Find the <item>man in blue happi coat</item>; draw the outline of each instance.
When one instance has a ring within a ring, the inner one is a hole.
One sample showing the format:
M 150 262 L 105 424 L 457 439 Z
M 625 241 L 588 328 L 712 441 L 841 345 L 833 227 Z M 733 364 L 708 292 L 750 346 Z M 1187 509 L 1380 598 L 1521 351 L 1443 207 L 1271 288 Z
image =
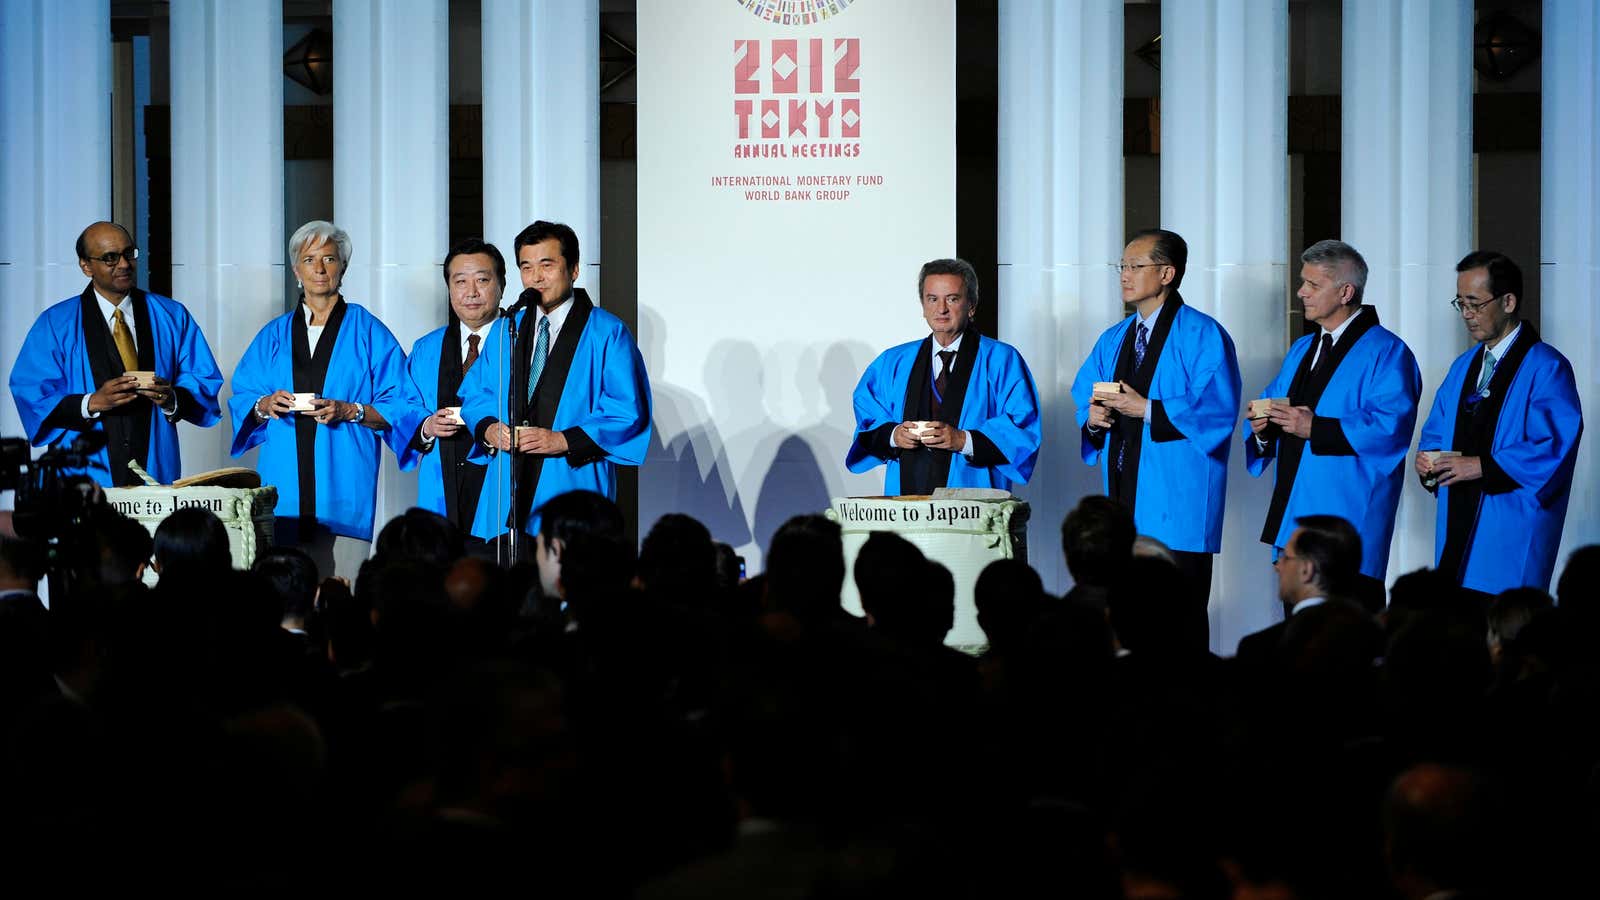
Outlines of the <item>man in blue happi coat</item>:
M 1228 462 L 1242 385 L 1233 340 L 1215 319 L 1185 304 L 1178 290 L 1186 269 L 1187 245 L 1183 238 L 1170 230 L 1150 229 L 1133 235 L 1118 266 L 1122 298 L 1135 312 L 1102 334 L 1075 377 L 1072 392 L 1081 433 L 1080 454 L 1087 464 L 1100 466 L 1105 492 L 1133 510 L 1137 531 L 1163 541 L 1172 551 L 1202 605 L 1209 601 L 1213 555 L 1220 551 Z M 1118 390 L 1095 390 L 1096 383 L 1117 384 Z
M 1454 361 L 1439 388 L 1418 442 L 1418 451 L 1454 451 L 1461 455 L 1432 460 L 1419 452 L 1414 468 L 1424 484 L 1437 492 L 1436 568 L 1484 599 L 1508 589 L 1529 586 L 1548 591 L 1562 532 L 1583 423 L 1573 369 L 1566 358 L 1543 340 L 1531 324 L 1519 319 L 1523 285 L 1519 266 L 1502 254 L 1478 250 L 1460 260 L 1454 304 L 1476 344 Z
M 134 460 L 160 482 L 168 483 L 182 476 L 176 423 L 183 420 L 207 428 L 220 421 L 218 394 L 223 380 L 204 335 L 185 307 L 173 299 L 141 290 L 133 285 L 139 251 L 124 228 L 109 222 L 96 222 L 83 231 L 76 242 L 79 267 L 91 281 L 80 294 L 49 307 L 30 328 L 8 379 L 25 430 L 34 446 L 68 446 L 80 433 L 104 432 L 107 444 L 92 455 L 88 469 L 76 471 L 107 487 L 144 484 L 127 464 Z M 153 380 L 132 373 L 153 373 Z
M 1258 477 L 1276 460 L 1274 488 L 1260 540 L 1274 547 L 1274 560 L 1281 554 L 1299 518 L 1310 515 L 1336 515 L 1354 524 L 1362 539 L 1362 583 L 1357 592 L 1360 605 L 1373 611 L 1384 603 L 1384 579 L 1409 442 L 1415 422 L 1420 391 L 1420 373 L 1413 354 L 1400 338 L 1380 325 L 1377 309 L 1362 303 L 1368 265 L 1353 247 L 1338 240 L 1323 240 L 1302 253 L 1301 286 L 1296 294 L 1304 304 L 1306 322 L 1317 325 L 1317 332 L 1294 341 L 1278 374 L 1259 396 L 1271 402 L 1269 414 L 1248 419 L 1243 430 L 1247 470 Z
M 1010 345 L 983 336 L 969 326 L 980 296 L 976 271 L 963 259 L 939 259 L 924 264 L 918 276 L 918 293 L 931 336 L 886 350 L 867 367 L 854 392 L 855 438 L 845 456 L 848 469 L 859 474 L 885 465 L 885 495 L 925 495 L 940 487 L 987 487 L 1008 489 L 1015 483 L 1026 483 L 1034 468 L 1042 437 L 1037 389 L 1022 356 Z
M 633 337 L 621 320 L 591 303 L 585 291 L 572 287 L 579 271 L 579 244 L 574 230 L 563 224 L 536 220 L 515 238 L 514 251 L 524 291 L 511 314 L 493 323 L 481 357 L 461 382 L 462 416 L 474 439 L 471 459 L 490 466 L 471 529 L 476 537 L 492 541 L 518 523 L 524 535 L 538 534 L 538 510 L 546 500 L 571 490 L 587 490 L 615 499 L 617 466 L 642 465 L 650 435 L 651 396 L 646 369 Z M 532 553 L 531 537 L 519 544 L 519 555 Z M 515 467 L 514 497 L 509 485 Z
M 471 532 L 488 467 L 469 462 L 473 439 L 455 413 L 462 404 L 458 391 L 466 375 L 479 360 L 493 322 L 498 318 L 506 277 L 504 256 L 494 245 L 473 237 L 450 248 L 442 268 L 449 295 L 448 323 L 416 340 L 406 362 L 409 376 L 429 413 L 415 438 L 415 446 L 422 454 L 419 466 L 418 505 L 450 518 L 466 536 Z

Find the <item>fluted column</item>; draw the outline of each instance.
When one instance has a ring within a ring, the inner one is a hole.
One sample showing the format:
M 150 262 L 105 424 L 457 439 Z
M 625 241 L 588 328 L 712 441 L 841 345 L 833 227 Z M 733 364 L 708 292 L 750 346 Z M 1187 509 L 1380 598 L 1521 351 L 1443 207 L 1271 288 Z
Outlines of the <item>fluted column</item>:
M 1191 252 L 1180 291 L 1186 302 L 1216 317 L 1235 341 L 1245 396 L 1254 396 L 1276 371 L 1286 351 L 1287 275 L 1287 0 L 1187 0 L 1162 4 L 1161 117 L 1161 225 L 1184 236 Z M 1271 477 L 1251 478 L 1244 470 L 1242 449 L 1236 444 L 1231 454 L 1222 552 L 1215 563 L 1210 614 L 1212 649 L 1230 653 L 1240 637 L 1271 623 L 1278 615 L 1268 549 L 1258 541 L 1271 490 Z
M 1541 179 L 1541 258 L 1540 262 L 1541 332 L 1574 366 L 1585 417 L 1591 424 L 1600 418 L 1600 318 L 1596 288 L 1600 283 L 1600 12 L 1590 0 L 1545 0 L 1543 17 Z M 1600 429 L 1591 425 L 1581 442 L 1557 572 L 1558 577 L 1570 550 L 1600 541 Z
M 346 300 L 365 305 L 387 325 L 407 351 L 418 336 L 444 323 L 448 301 L 440 270 L 448 238 L 448 0 L 335 0 L 334 35 L 336 126 L 334 136 L 334 219 L 353 239 L 353 256 L 342 284 Z M 402 476 L 386 452 L 377 510 L 377 527 L 415 502 L 415 475 Z
M 172 291 L 198 320 L 224 373 L 229 374 L 261 326 L 283 311 L 285 263 L 282 54 L 282 0 L 238 4 L 227 0 L 173 0 L 170 17 L 172 168 L 182 176 L 172 179 Z M 185 473 L 193 473 L 226 465 L 231 422 L 214 429 L 180 428 Z M 224 387 L 224 409 L 231 390 Z
M 1423 389 L 1416 429 L 1420 429 L 1435 391 L 1453 359 L 1471 343 L 1459 315 L 1447 303 L 1455 291 L 1455 263 L 1472 248 L 1472 3 L 1467 0 L 1422 0 L 1398 4 L 1385 0 L 1345 0 L 1343 8 L 1341 238 L 1361 252 L 1370 267 L 1364 300 L 1374 305 L 1383 324 L 1411 347 L 1423 376 Z M 1402 492 L 1388 570 L 1389 578 L 1433 563 L 1436 500 L 1409 477 Z M 1333 235 L 1306 235 L 1308 242 Z
M 500 247 L 513 267 L 512 242 L 517 232 L 536 219 L 563 222 L 574 228 L 580 243 L 581 270 L 578 283 L 598 302 L 605 303 L 598 285 L 602 260 L 599 179 L 599 0 L 482 0 L 484 222 L 485 238 Z M 508 284 L 506 303 L 514 300 L 520 285 Z
M 1042 574 L 1048 590 L 1060 592 L 1070 583 L 1060 548 L 1060 525 L 1077 498 L 1101 491 L 1098 470 L 1082 464 L 1069 387 L 1100 333 L 1123 315 L 1117 281 L 1109 264 L 1118 259 L 1123 240 L 1123 0 L 1089 0 L 1069 6 L 1007 0 L 999 11 L 1000 77 L 998 174 L 999 336 L 1020 350 L 1040 387 L 1045 446 L 1030 484 L 1015 489 L 1031 506 L 1029 562 Z
M 74 249 L 75 238 L 89 223 L 111 216 L 110 120 L 111 64 L 109 5 L 102 0 L 8 0 L 0 3 L 0 367 L 9 372 L 30 326 L 44 308 L 82 290 L 87 281 L 79 268 Z M 21 427 L 9 390 L 0 389 L 0 434 L 20 435 Z

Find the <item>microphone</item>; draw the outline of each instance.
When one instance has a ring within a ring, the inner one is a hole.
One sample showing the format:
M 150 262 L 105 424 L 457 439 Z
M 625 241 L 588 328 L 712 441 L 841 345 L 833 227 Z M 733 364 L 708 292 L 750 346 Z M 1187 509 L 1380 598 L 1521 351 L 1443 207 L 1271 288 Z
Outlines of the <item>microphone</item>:
M 514 317 L 518 311 L 538 303 L 541 299 L 541 293 L 536 288 L 528 288 L 521 293 L 517 302 L 508 308 L 502 308 L 500 312 L 502 317 Z

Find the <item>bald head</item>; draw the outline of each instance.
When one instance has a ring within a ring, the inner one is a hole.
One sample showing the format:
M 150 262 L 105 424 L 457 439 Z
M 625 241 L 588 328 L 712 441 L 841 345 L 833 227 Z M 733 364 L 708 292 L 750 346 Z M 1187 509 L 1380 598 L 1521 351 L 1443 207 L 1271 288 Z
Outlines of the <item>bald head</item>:
M 75 246 L 77 255 L 80 260 L 88 259 L 91 254 L 89 249 L 91 241 L 120 240 L 129 244 L 133 243 L 131 236 L 121 225 L 107 221 L 98 221 L 85 228 L 78 237 Z
M 120 301 L 133 287 L 137 250 L 130 235 L 122 226 L 109 222 L 102 221 L 91 224 L 80 235 L 75 245 L 81 270 L 89 277 L 100 294 L 114 301 Z

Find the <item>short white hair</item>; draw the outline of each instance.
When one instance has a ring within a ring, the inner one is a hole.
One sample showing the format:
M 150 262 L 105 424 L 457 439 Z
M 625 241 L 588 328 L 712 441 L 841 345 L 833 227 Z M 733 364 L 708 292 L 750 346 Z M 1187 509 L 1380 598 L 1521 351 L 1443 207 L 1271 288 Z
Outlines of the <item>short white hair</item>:
M 352 254 L 352 246 L 348 234 L 342 229 L 330 222 L 319 220 L 312 220 L 299 227 L 290 238 L 288 244 L 288 256 L 291 267 L 296 263 L 301 252 L 305 247 L 331 241 L 337 248 L 341 266 L 347 266 Z

